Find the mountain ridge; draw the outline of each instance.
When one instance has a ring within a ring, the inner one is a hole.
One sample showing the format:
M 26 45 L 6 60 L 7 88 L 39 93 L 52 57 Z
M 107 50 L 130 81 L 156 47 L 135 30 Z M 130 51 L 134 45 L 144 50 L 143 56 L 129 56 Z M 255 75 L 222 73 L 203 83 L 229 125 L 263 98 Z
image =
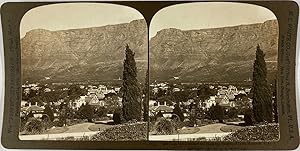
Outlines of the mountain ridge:
M 147 30 L 145 20 L 135 20 L 128 23 L 123 23 L 115 25 L 109 25 L 97 27 L 54 31 L 37 29 L 29 32 L 21 39 L 22 81 L 45 81 L 44 77 L 51 77 L 51 81 L 74 81 L 95 80 L 108 81 L 112 79 L 117 79 L 122 76 L 122 65 L 125 55 L 125 46 L 128 44 L 135 53 L 135 57 L 138 63 L 139 78 L 140 77 L 145 74 L 147 58 Z M 39 73 L 37 75 L 31 73 Z
M 152 79 L 165 81 L 170 80 L 175 76 L 180 77 L 182 81 L 192 82 L 201 81 L 230 81 L 234 79 L 238 81 L 243 81 L 252 78 L 253 63 L 255 58 L 255 53 L 257 44 L 260 44 L 266 55 L 265 59 L 271 63 L 267 63 L 269 71 L 270 80 L 273 80 L 277 69 L 277 62 L 270 62 L 270 61 L 277 61 L 278 41 L 278 25 L 277 20 L 269 20 L 262 23 L 258 23 L 247 25 L 241 25 L 228 27 L 193 30 L 165 29 L 158 32 L 150 41 L 150 74 Z
M 28 81 L 39 82 L 43 81 L 54 82 L 77 81 L 95 80 L 104 81 L 111 81 L 115 79 L 122 78 L 123 65 L 126 43 L 135 53 L 135 59 L 137 63 L 139 81 L 144 82 L 148 61 L 148 34 L 146 20 L 135 20 L 128 23 L 95 27 L 53 31 L 40 29 L 34 30 L 27 33 L 21 40 L 22 81 Z M 277 69 L 278 37 L 278 24 L 276 20 L 273 20 L 262 23 L 225 27 L 183 31 L 179 29 L 164 29 L 160 31 L 153 37 L 149 41 L 150 79 L 163 81 L 170 80 L 176 75 L 183 81 L 193 82 L 202 81 L 229 81 L 234 79 L 238 81 L 246 80 L 252 77 L 252 68 L 255 55 L 256 45 L 260 44 L 264 52 L 265 50 L 269 74 L 274 79 Z M 51 79 L 45 80 L 45 77 L 50 77 Z

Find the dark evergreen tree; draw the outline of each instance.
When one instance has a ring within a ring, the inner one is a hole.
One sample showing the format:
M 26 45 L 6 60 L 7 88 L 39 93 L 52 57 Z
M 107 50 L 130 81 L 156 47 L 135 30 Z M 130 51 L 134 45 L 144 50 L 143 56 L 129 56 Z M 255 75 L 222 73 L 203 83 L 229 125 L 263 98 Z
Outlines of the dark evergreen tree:
M 247 108 L 249 109 L 246 109 L 244 113 L 244 117 L 245 125 L 253 125 L 255 121 L 253 114 L 253 112 L 251 108 Z
M 199 103 L 202 107 L 204 105 L 203 102 L 206 102 L 204 101 L 210 98 L 210 96 L 215 95 L 212 89 L 210 89 L 208 85 L 202 85 L 198 87 L 199 90 L 197 92 L 197 96 L 198 96 L 196 100 L 195 98 L 196 104 L 196 106 L 199 106 Z
M 48 115 L 49 118 L 52 122 L 54 119 L 54 114 L 52 110 L 49 105 L 46 105 L 44 111 L 44 113 Z
M 253 107 L 253 111 L 254 117 L 256 122 L 264 122 L 262 121 L 272 122 L 272 115 L 273 111 L 272 106 L 272 96 L 270 91 L 270 87 L 267 81 L 267 72 L 266 63 L 264 59 L 265 54 L 263 53 L 258 44 L 256 52 L 256 59 L 254 63 L 253 80 L 253 103 L 252 101 Z
M 123 115 L 126 121 L 132 120 L 134 119 L 139 121 L 141 118 L 141 98 L 140 91 L 137 79 L 137 72 L 136 63 L 134 57 L 135 54 L 133 52 L 129 47 L 127 44 L 125 52 L 126 50 L 126 56 L 124 61 L 123 80 L 123 94 L 122 101 L 123 109 L 122 107 Z
M 217 121 L 218 119 L 220 123 L 223 123 L 223 120 L 225 115 L 224 111 L 225 113 L 225 109 L 221 106 L 218 104 L 215 106 L 215 110 L 214 110 L 216 117 Z
M 192 126 L 197 125 L 197 108 L 198 108 L 196 104 L 197 103 L 191 103 L 189 107 L 190 112 L 189 119 L 190 121 L 189 126 Z
M 211 107 L 208 112 L 208 118 L 214 120 L 219 120 L 220 123 L 223 123 L 223 120 L 225 116 L 225 111 L 224 107 L 223 107 L 218 104 L 212 106 Z
M 212 91 L 214 91 L 210 89 L 208 85 L 202 85 L 198 88 L 199 90 L 198 89 L 197 94 L 201 101 L 206 101 L 204 100 L 211 98 L 209 97 L 214 94 L 213 93 Z
M 120 108 L 116 108 L 113 114 L 113 118 L 114 124 L 121 124 L 123 120 L 121 119 L 123 119 L 122 114 L 122 109 Z
M 157 99 L 166 95 L 166 90 L 164 90 L 160 88 L 159 88 L 157 93 L 155 99 Z
M 83 89 L 82 89 L 77 85 L 72 85 L 69 87 L 68 94 L 69 98 L 71 101 L 75 101 L 74 100 L 79 98 L 80 96 L 85 95 L 87 94 L 87 90 Z
M 184 115 L 178 103 L 177 103 L 174 108 L 173 110 L 173 114 L 175 114 L 179 117 L 180 121 L 184 121 Z
M 87 119 L 89 121 L 87 122 L 92 122 L 92 121 L 94 114 L 94 110 L 92 106 L 88 104 L 84 105 L 83 105 L 79 108 L 78 112 L 80 113 L 78 113 L 81 118 L 83 119 Z
M 176 102 L 177 103 L 182 102 L 186 102 L 187 101 L 190 94 L 190 91 L 186 91 L 188 90 L 184 91 L 180 91 L 174 92 L 171 94 L 172 98 L 172 102 Z
M 148 101 L 149 93 L 149 68 L 146 73 L 145 84 L 143 92 L 145 96 L 143 102 L 143 119 L 145 122 L 148 121 L 149 117 L 149 108 L 148 104 L 149 105 Z

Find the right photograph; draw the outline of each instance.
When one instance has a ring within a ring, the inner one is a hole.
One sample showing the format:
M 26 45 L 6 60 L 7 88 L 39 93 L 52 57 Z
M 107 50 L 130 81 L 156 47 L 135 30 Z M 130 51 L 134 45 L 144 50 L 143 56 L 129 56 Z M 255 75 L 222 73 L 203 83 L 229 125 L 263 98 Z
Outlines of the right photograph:
M 277 76 L 278 42 L 279 29 L 276 17 L 269 9 L 255 5 L 243 3 L 221 2 L 195 2 L 183 4 L 173 5 L 162 9 L 153 16 L 149 29 L 149 96 L 149 141 L 209 141 L 260 142 L 279 141 L 279 131 L 277 101 Z

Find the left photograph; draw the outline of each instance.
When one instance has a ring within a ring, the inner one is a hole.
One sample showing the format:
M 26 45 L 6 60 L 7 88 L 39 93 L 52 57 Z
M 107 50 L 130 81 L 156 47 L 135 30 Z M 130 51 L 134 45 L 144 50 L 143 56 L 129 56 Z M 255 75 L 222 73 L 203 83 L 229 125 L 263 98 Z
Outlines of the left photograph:
M 95 141 L 146 141 L 148 129 L 147 125 L 148 113 L 147 86 L 148 78 L 148 31 L 146 22 L 141 14 L 133 8 L 121 5 L 98 3 L 62 3 L 36 7 L 28 11 L 23 17 L 20 24 L 21 65 L 22 97 L 20 111 L 20 117 L 19 140 Z

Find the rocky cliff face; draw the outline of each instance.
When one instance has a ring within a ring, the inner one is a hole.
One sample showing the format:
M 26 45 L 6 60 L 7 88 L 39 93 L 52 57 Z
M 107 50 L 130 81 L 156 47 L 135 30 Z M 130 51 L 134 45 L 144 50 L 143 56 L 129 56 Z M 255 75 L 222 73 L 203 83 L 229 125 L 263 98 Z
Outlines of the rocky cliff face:
M 271 20 L 263 23 L 220 28 L 195 30 L 184 31 L 177 29 L 165 29 L 158 32 L 156 36 L 151 39 L 150 44 L 150 75 L 152 80 L 170 80 L 174 76 L 180 77 L 181 80 L 190 82 L 194 81 L 243 81 L 252 78 L 253 64 L 255 57 L 256 46 L 259 44 L 261 48 L 265 53 L 265 57 L 270 77 L 274 78 L 277 68 L 278 36 L 278 26 L 276 20 Z
M 211 29 L 207 29 L 184 31 L 176 29 L 165 29 L 158 32 L 157 35 L 150 40 L 150 76 L 152 80 L 169 80 L 176 76 L 180 77 L 180 80 L 192 82 L 201 81 L 240 81 L 252 78 L 253 63 L 255 58 L 255 54 L 257 43 L 265 51 L 269 74 L 272 78 L 276 74 L 277 66 L 278 36 L 278 28 L 277 21 L 272 20 L 263 23 Z M 29 32 L 21 39 L 22 61 L 22 75 L 23 81 L 44 81 L 46 77 L 50 77 L 50 81 L 57 82 L 80 81 L 92 80 L 105 81 L 109 81 L 122 78 L 123 64 L 126 43 L 128 44 L 135 53 L 135 57 L 137 64 L 139 81 L 143 82 L 147 66 L 148 46 L 146 21 L 142 20 L 136 20 L 129 23 L 99 27 L 80 29 L 74 29 L 58 31 L 51 31 L 40 29 L 33 30 Z
M 23 81 L 41 81 L 45 80 L 45 77 L 50 77 L 52 81 L 59 82 L 92 80 L 107 81 L 122 78 L 123 62 L 125 55 L 125 47 L 127 43 L 135 53 L 135 57 L 137 64 L 139 78 L 143 79 L 147 68 L 148 43 L 147 36 L 147 26 L 145 20 L 135 20 L 129 23 L 99 27 L 80 29 L 75 29 L 56 31 L 51 31 L 40 29 L 33 30 L 26 33 L 25 37 L 21 39 L 22 75 Z

